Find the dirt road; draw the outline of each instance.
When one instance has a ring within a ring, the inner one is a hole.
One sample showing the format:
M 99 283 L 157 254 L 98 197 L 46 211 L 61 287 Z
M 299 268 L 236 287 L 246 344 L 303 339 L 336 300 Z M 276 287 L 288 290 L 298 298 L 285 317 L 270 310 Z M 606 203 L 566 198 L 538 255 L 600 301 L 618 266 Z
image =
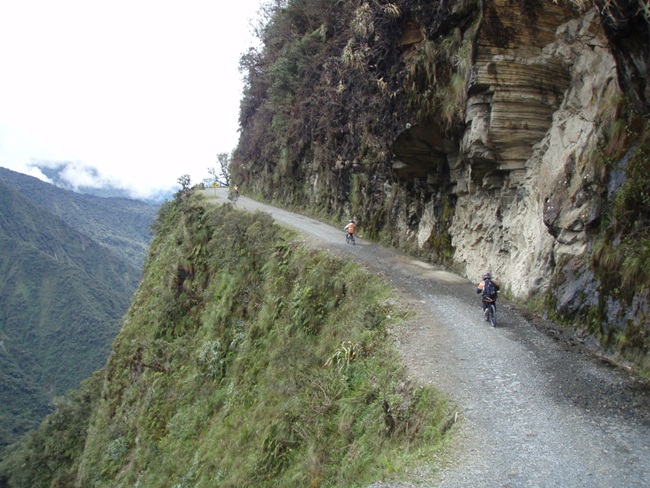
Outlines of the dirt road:
M 549 325 L 547 329 L 555 334 L 544 333 L 512 305 L 500 300 L 499 325 L 496 329 L 484 322 L 474 284 L 453 274 L 359 238 L 356 246 L 346 245 L 342 231 L 309 218 L 264 205 L 243 197 L 236 203 L 239 208 L 268 212 L 281 224 L 297 229 L 319 246 L 339 255 L 347 255 L 384 276 L 404 299 L 419 309 L 419 318 L 401 328 L 398 335 L 400 351 L 412 375 L 422 383 L 433 385 L 447 393 L 457 407 L 459 416 L 451 459 L 439 473 L 425 468 L 402 483 L 374 483 L 373 488 L 418 486 L 471 487 L 650 487 L 650 392 L 647 384 L 585 352 L 579 343 Z M 209 198 L 226 199 L 226 189 L 204 191 Z

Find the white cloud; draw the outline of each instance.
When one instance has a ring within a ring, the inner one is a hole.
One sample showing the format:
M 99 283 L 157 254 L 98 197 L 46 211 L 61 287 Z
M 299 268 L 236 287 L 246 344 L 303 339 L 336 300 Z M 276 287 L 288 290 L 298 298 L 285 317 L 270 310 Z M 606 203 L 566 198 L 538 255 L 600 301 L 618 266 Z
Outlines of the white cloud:
M 101 178 L 144 191 L 174 186 L 179 175 L 190 174 L 194 182 L 208 176 L 207 168 L 216 166 L 216 154 L 233 150 L 237 142 L 238 112 L 242 86 L 238 67 L 239 57 L 253 43 L 249 25 L 262 0 L 240 0 L 226 4 L 215 0 L 114 0 L 107 2 L 88 0 L 22 0 L 0 4 L 0 65 L 3 73 L 0 79 L 0 166 L 26 172 L 32 160 L 73 161 L 83 178 L 89 175 L 82 168 L 96 168 Z

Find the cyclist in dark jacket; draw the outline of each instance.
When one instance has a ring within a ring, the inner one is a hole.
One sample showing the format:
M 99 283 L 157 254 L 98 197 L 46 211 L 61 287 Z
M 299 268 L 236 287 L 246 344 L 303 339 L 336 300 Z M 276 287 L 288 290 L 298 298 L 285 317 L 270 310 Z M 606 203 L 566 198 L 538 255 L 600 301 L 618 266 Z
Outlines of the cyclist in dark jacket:
M 498 282 L 491 277 L 490 273 L 485 273 L 482 278 L 482 281 L 477 285 L 476 294 L 482 293 L 482 302 L 483 312 L 487 321 L 487 311 L 490 304 L 494 304 L 495 310 L 496 312 L 496 307 L 497 295 L 500 287 Z

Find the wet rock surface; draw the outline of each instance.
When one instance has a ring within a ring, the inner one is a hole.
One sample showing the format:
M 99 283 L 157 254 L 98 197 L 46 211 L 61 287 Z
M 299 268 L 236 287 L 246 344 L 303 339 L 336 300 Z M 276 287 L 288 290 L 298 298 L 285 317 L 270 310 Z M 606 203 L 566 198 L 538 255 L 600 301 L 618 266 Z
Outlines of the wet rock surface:
M 426 462 L 405 480 L 373 483 L 372 488 L 425 486 L 458 487 L 645 487 L 650 476 L 650 386 L 622 367 L 614 365 L 589 342 L 547 321 L 536 319 L 514 305 L 501 300 L 498 309 L 498 328 L 491 328 L 483 319 L 474 283 L 423 262 L 358 238 L 356 246 L 346 245 L 342 231 L 309 218 L 264 205 L 242 197 L 237 205 L 242 208 L 268 212 L 281 224 L 300 230 L 307 242 L 334 254 L 354 259 L 381 275 L 394 287 L 396 295 L 412 309 L 414 318 L 397 326 L 391 333 L 412 376 L 420 383 L 434 386 L 447 394 L 457 420 L 453 428 L 453 439 L 444 457 Z M 227 202 L 225 190 L 205 190 L 206 196 Z

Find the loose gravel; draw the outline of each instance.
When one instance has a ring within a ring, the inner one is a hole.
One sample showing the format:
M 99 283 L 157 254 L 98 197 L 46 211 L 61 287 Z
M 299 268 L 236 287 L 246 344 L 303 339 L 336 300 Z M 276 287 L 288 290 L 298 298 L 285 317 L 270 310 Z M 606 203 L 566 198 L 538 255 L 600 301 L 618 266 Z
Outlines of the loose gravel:
M 394 288 L 397 294 L 415 313 L 416 318 L 400 325 L 394 332 L 399 350 L 412 376 L 422 384 L 432 385 L 446 393 L 458 415 L 451 444 L 441 466 L 439 459 L 423 466 L 403 481 L 375 482 L 371 488 L 402 488 L 418 486 L 459 487 L 650 487 L 650 388 L 648 383 L 606 360 L 594 347 L 549 322 L 531 317 L 514 305 L 501 300 L 498 309 L 498 328 L 493 328 L 484 321 L 474 283 L 423 262 L 358 238 L 356 246 L 346 245 L 343 232 L 323 223 L 241 197 L 237 207 L 270 213 L 279 223 L 299 230 L 307 241 L 335 254 L 351 257 L 385 278 Z M 206 196 L 222 201 L 226 199 L 226 190 L 205 190 Z

